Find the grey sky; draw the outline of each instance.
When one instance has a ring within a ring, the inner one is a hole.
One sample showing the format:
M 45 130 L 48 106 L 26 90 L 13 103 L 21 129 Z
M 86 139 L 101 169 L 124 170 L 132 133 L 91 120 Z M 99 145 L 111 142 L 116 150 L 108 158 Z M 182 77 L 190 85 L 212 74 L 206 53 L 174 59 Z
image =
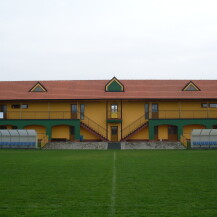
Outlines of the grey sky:
M 0 80 L 37 80 L 110 79 L 114 76 L 120 79 L 217 79 L 217 0 L 111 0 L 107 1 L 99 0 L 0 0 Z

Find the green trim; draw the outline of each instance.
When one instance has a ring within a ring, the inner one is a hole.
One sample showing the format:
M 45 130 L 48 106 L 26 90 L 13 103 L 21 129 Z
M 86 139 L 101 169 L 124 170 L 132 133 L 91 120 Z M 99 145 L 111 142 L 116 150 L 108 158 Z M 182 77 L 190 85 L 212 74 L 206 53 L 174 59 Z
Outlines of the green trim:
M 4 120 L 0 120 L 0 125 L 11 125 L 16 126 L 19 128 L 17 129 L 22 129 L 26 126 L 33 125 L 37 125 L 44 126 L 46 129 L 46 133 L 48 136 L 50 141 L 51 137 L 52 131 L 52 127 L 54 126 L 61 125 L 65 125 L 74 126 L 75 128 L 75 139 L 78 140 L 80 139 L 80 120 L 76 119 L 75 121 L 75 119 L 69 120 L 71 119 L 65 120 L 58 119 L 48 120 L 42 120 L 44 119 L 38 120 L 6 120 L 2 119 Z
M 122 123 L 122 120 L 120 119 L 111 119 L 107 120 L 107 123 Z
M 154 120 L 149 120 L 149 138 L 150 140 L 154 140 L 154 127 L 160 125 L 174 125 L 178 127 L 178 139 L 180 139 L 180 137 L 183 133 L 183 127 L 187 125 L 191 125 L 195 124 L 202 125 L 209 129 L 210 129 L 214 126 L 212 125 L 217 125 L 217 119 L 164 119 L 158 120 L 160 119 L 156 119 Z

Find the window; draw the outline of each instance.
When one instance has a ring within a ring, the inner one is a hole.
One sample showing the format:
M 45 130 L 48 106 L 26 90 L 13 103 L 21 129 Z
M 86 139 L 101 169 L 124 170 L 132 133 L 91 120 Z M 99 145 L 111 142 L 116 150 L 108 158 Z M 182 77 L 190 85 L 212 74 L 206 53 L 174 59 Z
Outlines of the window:
M 158 112 L 158 104 L 152 104 L 152 112 Z
M 11 105 L 12 109 L 19 109 L 20 108 L 20 104 L 13 104 Z
M 80 104 L 80 119 L 83 120 L 84 120 L 84 115 L 85 105 L 84 104 Z
M 202 103 L 201 106 L 203 108 L 209 108 L 207 107 L 213 108 L 217 108 L 217 103 L 209 103 L 211 104 L 206 103 Z
M 23 105 L 17 104 L 13 104 L 11 105 L 12 109 L 18 109 L 22 108 L 23 109 L 27 109 L 28 108 L 28 104 L 21 104 Z
M 154 135 L 157 136 L 158 134 L 158 126 L 154 126 Z
M 28 104 L 22 104 L 21 107 L 23 109 L 28 109 Z
M 198 89 L 192 85 L 190 85 L 184 90 L 187 91 L 198 91 Z
M 116 104 L 112 104 L 111 107 L 111 112 L 118 112 L 118 105 Z
M 217 108 L 217 104 L 215 103 L 210 103 L 209 106 L 211 108 Z
M 37 82 L 30 90 L 30 92 L 47 92 L 47 89 L 39 82 Z
M 208 108 L 208 104 L 206 103 L 202 103 L 201 106 L 203 108 Z
M 34 90 L 33 92 L 46 92 L 41 88 L 43 87 L 37 86 Z
M 186 84 L 186 86 L 181 90 L 184 91 L 200 91 L 200 90 L 191 80 L 190 82 Z

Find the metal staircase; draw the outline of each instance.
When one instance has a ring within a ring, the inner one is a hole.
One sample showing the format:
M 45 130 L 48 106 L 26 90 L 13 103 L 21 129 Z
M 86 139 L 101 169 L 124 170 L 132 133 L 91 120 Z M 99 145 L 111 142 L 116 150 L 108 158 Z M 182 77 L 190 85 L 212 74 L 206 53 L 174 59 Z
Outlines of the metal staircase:
M 130 137 L 143 129 L 147 127 L 148 127 L 148 122 L 145 116 L 145 114 L 143 115 L 132 123 L 126 127 L 122 130 L 122 137 L 121 141 L 125 141 Z
M 80 123 L 81 127 L 82 127 L 98 137 L 103 141 L 108 141 L 107 136 L 106 138 L 107 133 L 105 128 L 99 125 L 99 124 L 92 120 L 88 117 L 85 115 L 84 114 L 84 119 L 79 121 L 81 122 Z

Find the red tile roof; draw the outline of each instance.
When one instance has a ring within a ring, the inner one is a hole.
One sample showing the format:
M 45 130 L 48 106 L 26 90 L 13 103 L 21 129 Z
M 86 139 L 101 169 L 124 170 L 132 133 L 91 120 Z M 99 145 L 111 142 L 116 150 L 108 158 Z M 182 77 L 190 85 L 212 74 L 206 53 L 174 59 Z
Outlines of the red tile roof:
M 195 80 L 191 81 L 202 91 L 182 91 L 182 90 L 190 80 L 119 80 L 124 86 L 124 92 L 105 92 L 105 86 L 108 82 L 108 80 L 72 80 L 64 81 L 60 80 L 58 81 L 39 81 L 47 90 L 47 92 L 30 92 L 29 90 L 34 87 L 34 85 L 38 83 L 38 81 L 0 81 L 0 100 L 28 100 L 35 99 L 33 100 L 69 99 L 138 99 L 217 99 L 217 80 Z

